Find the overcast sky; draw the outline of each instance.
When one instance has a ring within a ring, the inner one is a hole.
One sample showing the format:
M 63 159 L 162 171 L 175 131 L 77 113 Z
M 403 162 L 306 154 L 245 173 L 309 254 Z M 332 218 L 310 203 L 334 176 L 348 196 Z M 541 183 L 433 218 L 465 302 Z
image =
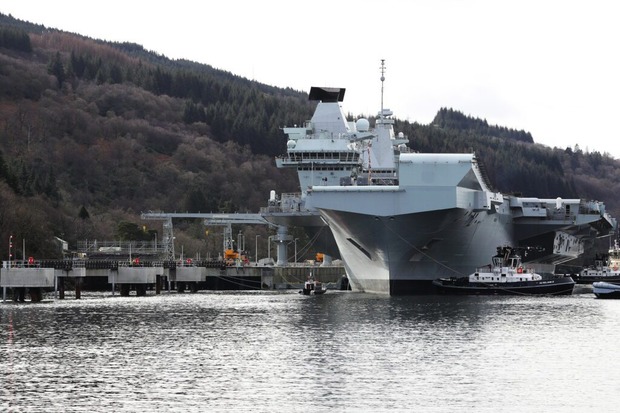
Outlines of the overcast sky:
M 396 117 L 428 125 L 441 107 L 448 107 L 501 126 L 530 132 L 537 143 L 560 148 L 579 146 L 582 150 L 596 151 L 620 158 L 619 100 L 620 94 L 620 2 L 609 0 L 576 1 L 572 0 L 327 0 L 295 1 L 291 0 L 161 1 L 106 0 L 99 2 L 80 2 L 64 0 L 2 0 L 0 11 L 20 19 L 98 39 L 136 43 L 170 58 L 195 61 L 270 85 L 308 91 L 311 86 L 346 87 L 344 109 L 355 114 L 376 114 L 381 105 L 380 60 L 386 60 L 384 106 L 393 110 Z

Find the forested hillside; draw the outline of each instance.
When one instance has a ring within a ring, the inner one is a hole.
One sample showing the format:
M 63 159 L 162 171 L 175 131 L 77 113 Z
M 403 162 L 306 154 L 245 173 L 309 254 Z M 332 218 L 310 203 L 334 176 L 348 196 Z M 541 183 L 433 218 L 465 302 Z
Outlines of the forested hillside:
M 295 193 L 298 189 L 294 172 L 277 170 L 273 157 L 284 152 L 286 140 L 281 127 L 301 123 L 311 117 L 314 107 L 304 92 L 266 86 L 199 63 L 175 60 L 144 50 L 140 45 L 103 42 L 13 19 L 0 13 L 0 238 L 8 241 L 9 234 L 28 241 L 29 254 L 50 258 L 59 254 L 51 240 L 58 236 L 74 247 L 79 240 L 94 239 L 109 240 L 122 238 L 118 225 L 129 222 L 142 225 L 139 213 L 150 210 L 173 212 L 255 212 L 266 203 L 270 190 Z M 406 133 L 414 150 L 433 152 L 465 152 L 474 149 L 486 167 L 491 182 L 498 190 L 543 197 L 580 197 L 603 200 L 614 215 L 620 215 L 618 199 L 618 161 L 603 153 L 585 153 L 577 148 L 550 148 L 537 144 L 529 133 L 486 124 L 484 120 L 470 118 L 453 109 L 439 108 L 437 116 L 429 126 L 397 120 L 396 130 Z M 177 240 L 184 243 L 188 256 L 209 246 L 200 227 L 188 224 L 175 227 Z M 6 260 L 7 248 L 2 248 L 2 257 Z

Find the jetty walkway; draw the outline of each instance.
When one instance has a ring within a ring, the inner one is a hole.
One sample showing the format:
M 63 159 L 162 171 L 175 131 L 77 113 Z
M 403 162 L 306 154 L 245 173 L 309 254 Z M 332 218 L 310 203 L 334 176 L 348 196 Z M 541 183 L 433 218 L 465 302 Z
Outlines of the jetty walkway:
M 145 296 L 149 290 L 154 290 L 156 295 L 166 290 L 180 292 L 206 290 L 268 290 L 300 288 L 309 276 L 313 276 L 332 288 L 347 289 L 348 285 L 342 265 L 300 265 L 272 266 L 251 264 L 241 265 L 230 265 L 226 262 L 217 260 L 153 261 L 136 259 L 130 261 L 109 259 L 95 260 L 86 259 L 62 260 L 31 260 L 22 260 L 4 261 L 0 273 L 0 286 L 3 292 L 3 301 L 7 301 L 7 293 L 11 293 L 12 301 L 25 301 L 27 293 L 33 303 L 41 301 L 45 291 L 54 291 L 56 298 L 64 299 L 66 290 L 72 287 L 75 291 L 75 298 L 80 299 L 82 290 L 110 290 L 113 295 L 118 291 L 121 296 L 129 296 L 133 290 L 136 296 Z

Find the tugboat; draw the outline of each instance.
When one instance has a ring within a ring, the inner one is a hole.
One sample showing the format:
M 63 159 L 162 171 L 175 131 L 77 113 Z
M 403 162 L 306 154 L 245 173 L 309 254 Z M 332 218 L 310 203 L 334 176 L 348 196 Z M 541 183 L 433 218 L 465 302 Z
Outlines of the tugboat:
M 490 264 L 466 277 L 460 277 L 440 278 L 433 281 L 434 285 L 440 293 L 450 294 L 489 295 L 571 295 L 575 284 L 574 280 L 569 276 L 543 276 L 523 267 L 521 255 L 519 249 L 508 246 L 497 247 L 497 254 L 493 256 Z
M 575 277 L 576 284 L 590 284 L 601 281 L 613 283 L 620 283 L 620 247 L 616 239 L 613 247 L 610 247 L 607 255 L 595 256 L 594 265 L 583 269 Z
M 318 295 L 325 294 L 326 290 L 322 283 L 322 282 L 315 280 L 311 274 L 306 281 L 303 288 L 301 292 L 305 295 Z

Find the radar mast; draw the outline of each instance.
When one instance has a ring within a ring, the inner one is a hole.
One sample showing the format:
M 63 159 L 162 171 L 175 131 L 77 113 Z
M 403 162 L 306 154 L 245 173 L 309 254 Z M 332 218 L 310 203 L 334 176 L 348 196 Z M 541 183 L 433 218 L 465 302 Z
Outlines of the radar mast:
M 386 68 L 385 65 L 385 59 L 381 59 L 381 66 L 380 68 L 381 72 L 381 76 L 380 81 L 381 79 L 381 108 L 380 117 L 382 118 L 385 116 L 383 115 L 384 109 L 384 104 L 383 100 L 384 94 L 384 86 L 385 76 L 384 76 Z

